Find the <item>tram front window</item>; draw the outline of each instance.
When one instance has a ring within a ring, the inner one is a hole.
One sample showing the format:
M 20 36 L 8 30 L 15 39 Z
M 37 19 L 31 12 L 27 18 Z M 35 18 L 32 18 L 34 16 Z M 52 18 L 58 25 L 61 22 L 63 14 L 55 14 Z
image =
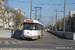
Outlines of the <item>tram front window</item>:
M 35 24 L 33 23 L 25 23 L 24 25 L 24 29 L 27 30 L 35 30 Z

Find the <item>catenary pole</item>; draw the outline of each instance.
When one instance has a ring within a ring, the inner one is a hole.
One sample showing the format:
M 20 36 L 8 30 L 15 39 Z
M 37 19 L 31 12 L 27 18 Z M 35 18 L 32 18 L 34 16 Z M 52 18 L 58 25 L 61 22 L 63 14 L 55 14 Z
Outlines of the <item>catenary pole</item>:
M 31 4 L 30 13 L 30 19 L 32 19 L 32 0 L 31 0 Z
M 56 32 L 57 30 L 57 9 L 56 11 Z
M 63 32 L 65 32 L 65 8 L 66 0 L 64 0 L 64 23 Z

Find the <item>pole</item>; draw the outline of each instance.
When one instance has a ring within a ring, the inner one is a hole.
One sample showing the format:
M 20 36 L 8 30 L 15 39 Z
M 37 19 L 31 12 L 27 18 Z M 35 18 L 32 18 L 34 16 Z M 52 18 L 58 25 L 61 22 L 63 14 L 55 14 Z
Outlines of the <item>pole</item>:
M 52 32 L 53 30 L 53 21 L 51 16 L 52 24 L 51 22 L 52 28 Z
M 41 19 L 41 7 L 40 9 L 40 21 Z
M 37 20 L 37 9 L 35 7 L 35 20 Z
M 66 0 L 64 0 L 64 23 L 63 32 L 65 32 L 65 8 Z
M 53 30 L 53 21 L 51 16 L 52 24 L 52 32 Z
M 57 9 L 56 11 L 56 32 L 57 30 Z
M 32 16 L 32 0 L 31 0 L 31 4 L 30 13 L 30 20 Z

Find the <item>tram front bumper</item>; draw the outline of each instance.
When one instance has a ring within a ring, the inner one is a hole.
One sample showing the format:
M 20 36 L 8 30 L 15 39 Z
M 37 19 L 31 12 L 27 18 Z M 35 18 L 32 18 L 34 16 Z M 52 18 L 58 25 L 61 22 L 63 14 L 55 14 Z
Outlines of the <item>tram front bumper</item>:
M 38 36 L 28 36 L 27 35 L 23 36 L 24 40 L 26 38 L 37 39 L 38 39 Z

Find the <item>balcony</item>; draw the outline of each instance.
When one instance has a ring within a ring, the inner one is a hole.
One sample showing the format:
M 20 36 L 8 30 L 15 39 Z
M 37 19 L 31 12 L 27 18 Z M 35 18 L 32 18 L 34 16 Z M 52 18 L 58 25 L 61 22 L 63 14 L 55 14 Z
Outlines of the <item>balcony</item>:
M 1 1 L 0 0 L 0 5 L 4 6 L 5 4 L 5 2 Z
M 3 14 L 4 12 L 4 10 L 2 10 L 1 9 L 0 14 Z
M 0 10 L 5 10 L 5 7 L 1 5 L 0 6 Z
M 3 17 L 2 13 L 1 15 L 0 13 L 0 19 L 4 18 Z

